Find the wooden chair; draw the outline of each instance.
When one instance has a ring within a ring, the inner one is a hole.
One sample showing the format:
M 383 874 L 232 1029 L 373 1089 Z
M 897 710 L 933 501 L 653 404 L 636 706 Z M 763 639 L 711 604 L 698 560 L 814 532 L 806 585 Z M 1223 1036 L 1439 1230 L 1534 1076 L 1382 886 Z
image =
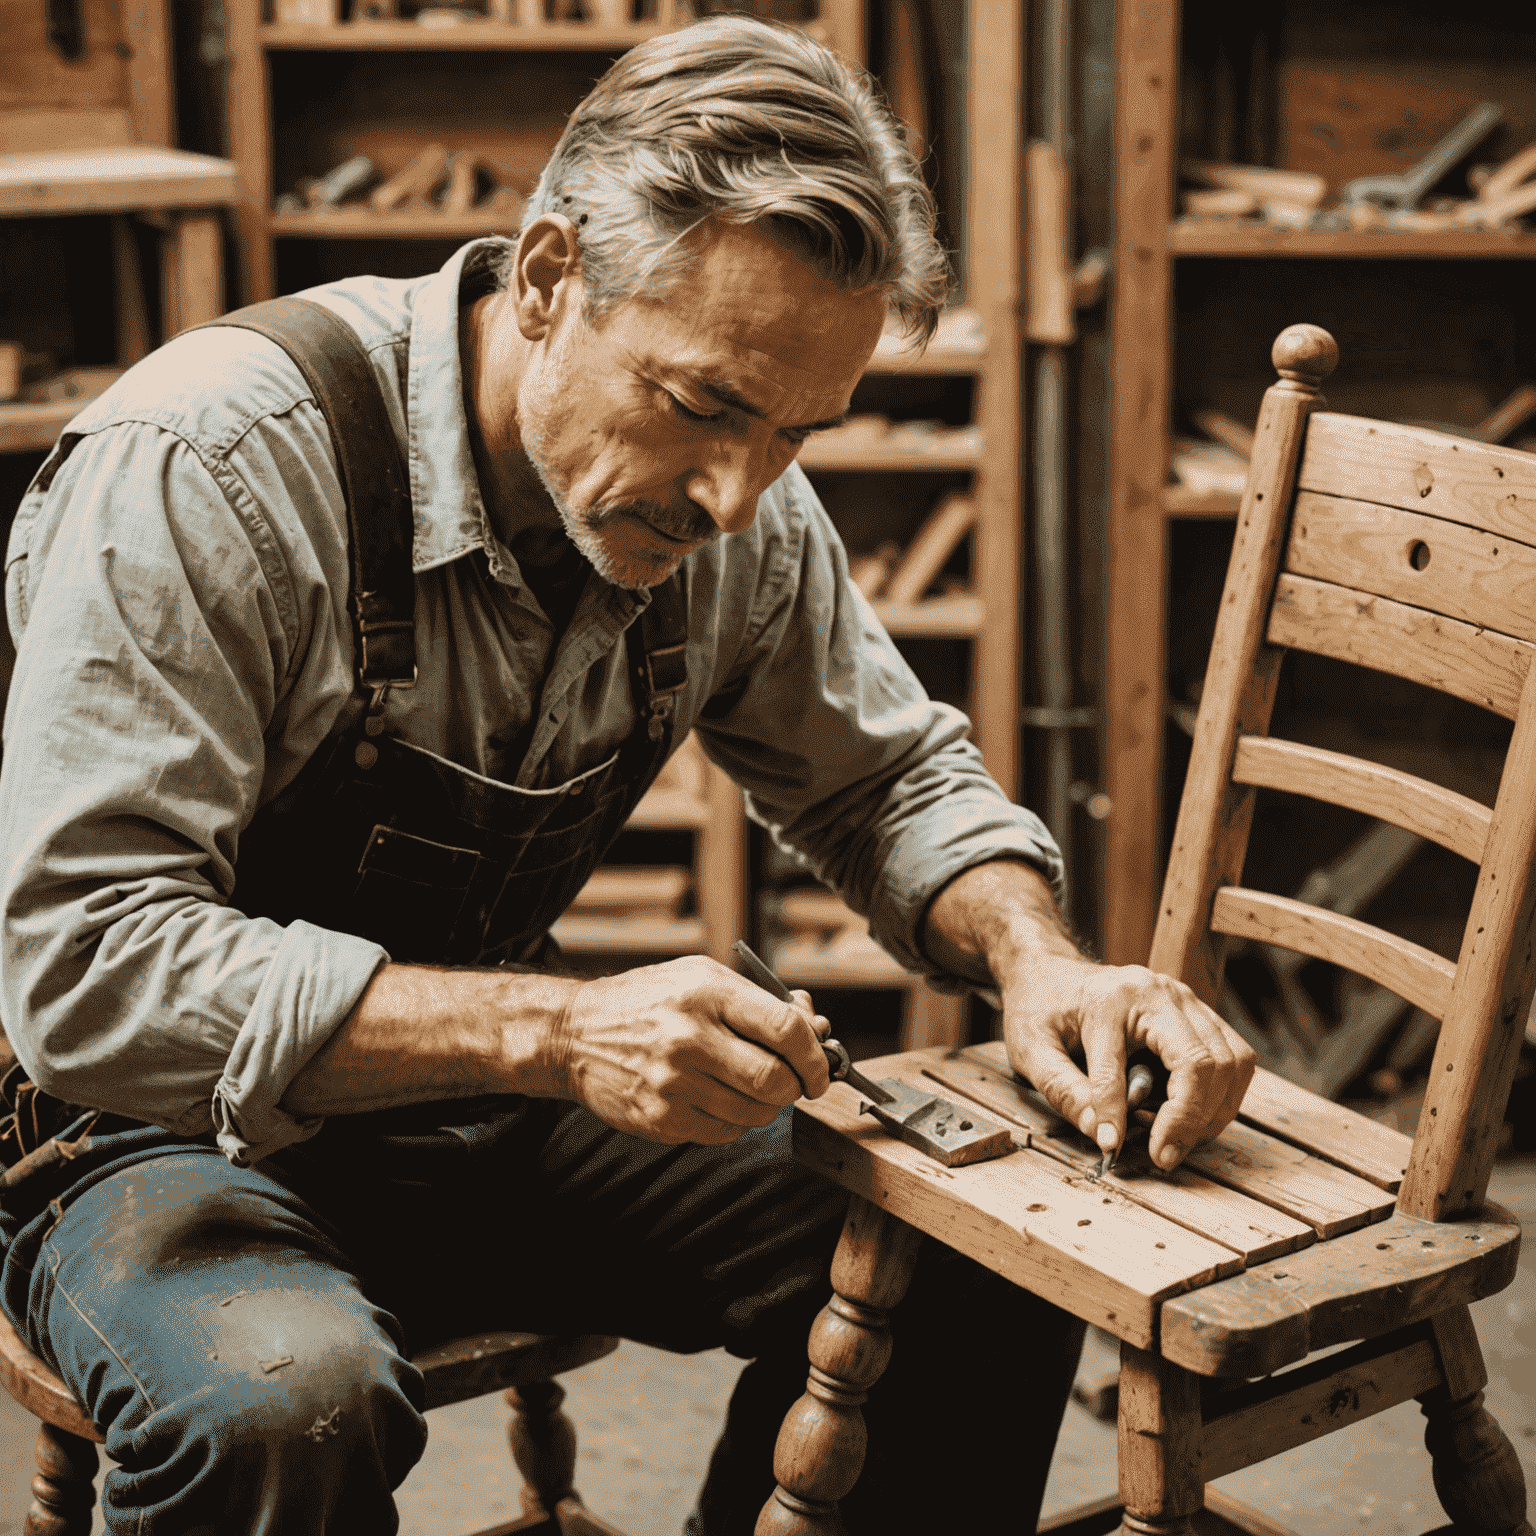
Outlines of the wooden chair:
M 523 1517 L 482 1532 L 479 1536 L 622 1536 L 621 1532 L 588 1511 L 573 1487 L 576 1431 L 560 1407 L 565 1393 L 552 1378 L 613 1352 L 620 1340 L 605 1336 L 558 1337 L 502 1332 L 457 1339 L 414 1356 L 424 1376 L 427 1410 L 502 1390 L 514 1413 L 508 1429 L 512 1455 L 524 1479 Z M 4 1315 L 0 1313 L 0 1386 L 41 1421 L 35 1452 L 38 1471 L 32 1482 L 33 1497 L 23 1536 L 89 1536 L 101 1436 L 61 1378 L 25 1344 Z
M 1013 1075 L 1001 1045 L 902 1054 L 862 1067 L 942 1094 L 1011 1125 L 1016 1149 L 999 1160 L 948 1169 L 882 1131 L 844 1084 L 796 1111 L 796 1154 L 855 1194 L 832 1274 L 835 1297 L 810 1334 L 811 1381 L 780 1432 L 775 1467 L 780 1487 L 759 1518 L 758 1536 L 829 1534 L 863 1460 L 862 1403 L 892 1347 L 885 1312 L 900 1299 L 924 1231 L 1121 1338 L 1118 1448 L 1122 1530 L 1142 1536 L 1186 1536 L 1203 1507 L 1204 1483 L 1414 1397 L 1422 1405 L 1437 1491 L 1458 1532 L 1529 1534 L 1522 1469 L 1508 1440 L 1481 1405 L 1486 1375 L 1467 1307 L 1514 1278 L 1520 1227 L 1484 1197 L 1535 979 L 1536 829 L 1536 457 L 1422 430 L 1319 412 L 1318 386 L 1338 360 L 1328 333 L 1303 325 L 1283 332 L 1272 353 L 1281 377 L 1264 398 L 1150 962 L 1214 1003 L 1222 969 L 1221 935 L 1241 935 L 1349 966 L 1443 1020 L 1417 1137 L 1413 1140 L 1260 1070 L 1235 1124 L 1168 1176 L 1134 1150 L 1099 1181 L 1096 1149 Z M 1343 805 L 1432 839 L 1480 865 L 1458 963 L 1354 920 L 1239 885 L 1256 789 L 1261 785 Z M 1490 808 L 1404 773 L 1266 735 L 1284 649 L 1315 651 L 1447 691 L 1515 721 L 1495 806 Z M 1358 1340 L 1354 1347 L 1305 1364 L 1309 1353 Z

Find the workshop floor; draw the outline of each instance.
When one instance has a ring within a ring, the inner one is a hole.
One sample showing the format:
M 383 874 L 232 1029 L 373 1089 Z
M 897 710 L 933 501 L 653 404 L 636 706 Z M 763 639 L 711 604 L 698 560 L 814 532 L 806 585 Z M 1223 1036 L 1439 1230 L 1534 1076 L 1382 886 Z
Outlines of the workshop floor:
M 579 1425 L 579 1486 L 589 1505 L 632 1536 L 677 1536 L 704 1468 L 737 1368 L 723 1352 L 683 1358 L 628 1344 L 614 1355 L 568 1378 L 568 1409 Z M 1433 1491 L 1417 1406 L 1410 1402 L 1362 1424 L 1221 1480 L 1219 1487 L 1305 1536 L 1417 1536 L 1445 1523 Z M 463 1536 L 517 1515 L 519 1481 L 506 1450 L 504 1406 L 494 1396 L 432 1413 L 429 1449 L 398 1495 L 403 1536 Z M 1487 1402 L 1522 1457 L 1528 1484 L 1536 1495 L 1536 1245 L 1527 1244 L 1515 1284 L 1472 1308 L 1490 1373 Z M 1115 1490 L 1115 1431 L 1074 1404 L 1068 1411 L 1046 1495 L 1046 1515 Z M 20 1533 L 28 1498 L 34 1421 L 0 1393 L 0 1536 Z M 1529 1227 L 1536 1219 L 1536 1157 L 1499 1165 L 1490 1194 Z M 1113 1366 L 1114 1355 L 1091 1335 L 1085 1368 Z

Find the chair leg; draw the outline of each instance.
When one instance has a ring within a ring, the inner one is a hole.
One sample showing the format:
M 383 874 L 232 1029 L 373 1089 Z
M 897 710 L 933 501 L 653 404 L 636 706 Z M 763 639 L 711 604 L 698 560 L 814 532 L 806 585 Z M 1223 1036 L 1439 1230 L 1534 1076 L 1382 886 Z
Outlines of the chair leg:
M 1122 1536 L 1192 1536 L 1191 1518 L 1200 1512 L 1204 1503 L 1201 1452 L 1202 1425 L 1198 1377 L 1150 1352 L 1122 1343 L 1119 1395 L 1118 1434 L 1119 1492 L 1124 1511 L 1121 1526 Z
M 95 1498 L 93 1483 L 98 1464 L 96 1444 L 45 1423 L 41 1424 L 33 1452 L 38 1470 L 31 1484 L 34 1497 L 23 1528 L 23 1536 L 90 1536 Z
M 1526 1518 L 1526 1484 L 1518 1454 L 1496 1420 L 1483 1407 L 1483 1391 L 1455 1399 L 1442 1389 L 1419 1399 L 1426 1420 L 1425 1443 L 1431 1456 L 1434 1485 L 1442 1505 L 1459 1533 L 1484 1533 L 1488 1536 L 1532 1536 L 1532 1526 Z
M 859 1197 L 852 1200 L 832 1266 L 833 1299 L 816 1318 L 809 1338 L 810 1371 L 806 1394 L 790 1409 L 778 1436 L 773 1464 L 778 1486 L 757 1518 L 755 1536 L 842 1536 L 837 1504 L 854 1487 L 863 1465 L 867 1441 L 861 1406 L 888 1363 L 892 1346 L 887 1313 L 905 1294 L 923 1234 Z
M 576 1461 L 576 1431 L 571 1419 L 561 1411 L 565 1390 L 551 1380 L 508 1389 L 503 1397 L 514 1413 L 508 1430 L 512 1456 L 525 1482 L 521 1497 L 525 1518 L 498 1529 L 494 1536 L 505 1536 L 511 1532 L 559 1531 L 561 1536 L 623 1536 L 620 1532 L 588 1511 L 573 1486 Z

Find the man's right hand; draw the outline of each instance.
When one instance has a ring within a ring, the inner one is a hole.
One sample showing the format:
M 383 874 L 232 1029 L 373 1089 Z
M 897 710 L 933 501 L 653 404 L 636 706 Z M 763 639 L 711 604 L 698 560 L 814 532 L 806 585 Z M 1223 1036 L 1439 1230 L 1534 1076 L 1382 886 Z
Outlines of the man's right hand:
M 577 1101 L 614 1128 L 658 1142 L 721 1144 L 735 1140 L 746 1128 L 768 1125 L 780 1109 L 801 1096 L 818 1097 L 829 1087 L 828 1065 L 819 1041 L 831 1032 L 826 1020 L 815 1015 L 809 993 L 796 993 L 796 1005 L 783 1003 L 711 958 L 690 957 L 579 983 L 548 1043 L 547 1065 L 559 1095 Z

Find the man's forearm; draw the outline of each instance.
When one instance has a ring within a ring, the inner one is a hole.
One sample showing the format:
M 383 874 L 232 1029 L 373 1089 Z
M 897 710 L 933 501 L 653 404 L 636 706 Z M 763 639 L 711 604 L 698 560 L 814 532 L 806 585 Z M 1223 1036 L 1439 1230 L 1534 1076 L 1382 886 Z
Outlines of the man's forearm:
M 377 973 L 352 1013 L 290 1083 L 280 1103 L 289 1113 L 303 1117 L 360 1112 L 418 1102 L 493 1093 L 557 1096 L 559 1088 L 551 1049 L 578 983 L 564 978 L 493 971 L 461 971 L 389 963 Z
M 924 947 L 931 961 L 971 980 L 999 982 L 1019 966 L 1067 959 L 1080 962 L 1084 958 L 1064 925 L 1047 880 L 1031 865 L 1018 859 L 999 859 L 966 869 L 946 885 L 930 905 L 924 927 Z

